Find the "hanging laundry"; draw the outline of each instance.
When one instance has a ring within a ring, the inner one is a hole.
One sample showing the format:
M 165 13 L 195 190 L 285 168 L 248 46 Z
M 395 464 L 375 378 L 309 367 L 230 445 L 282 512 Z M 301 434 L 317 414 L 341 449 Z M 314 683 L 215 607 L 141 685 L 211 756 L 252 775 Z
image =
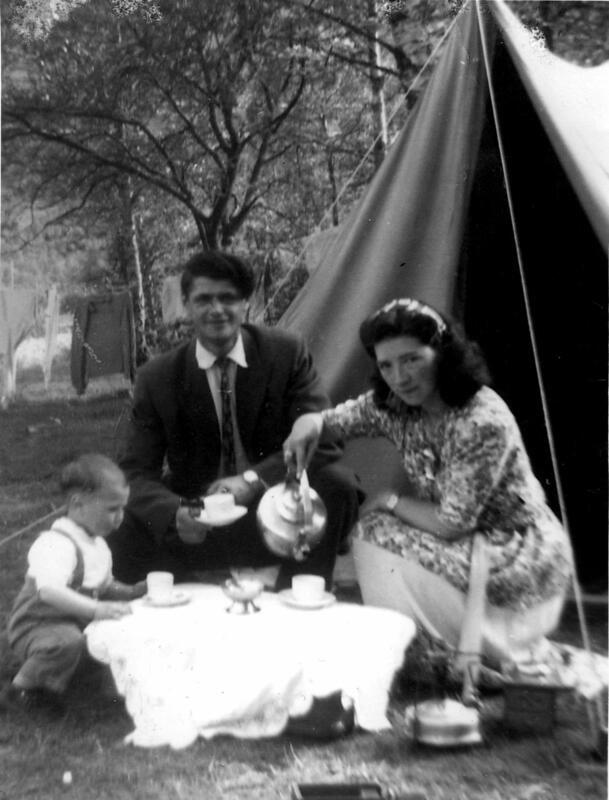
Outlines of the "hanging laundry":
M 186 318 L 186 311 L 183 304 L 180 283 L 180 275 L 171 275 L 164 278 L 161 291 L 161 297 L 162 319 L 164 323 L 169 323 Z
M 60 305 L 59 296 L 56 285 L 52 285 L 49 290 L 46 310 L 45 311 L 45 347 L 43 367 L 44 383 L 45 389 L 48 389 L 51 377 L 51 370 L 54 357 L 56 353 L 59 329 L 59 317 Z
M 135 375 L 135 335 L 133 309 L 130 293 L 126 291 L 118 294 L 96 295 L 80 298 L 74 313 L 71 355 L 71 380 L 78 394 L 83 394 L 90 378 L 119 373 L 123 373 L 132 382 Z
M 15 351 L 18 345 L 34 325 L 36 309 L 36 298 L 34 290 L 2 288 L 0 293 L 0 396 L 3 404 L 15 394 L 16 370 Z

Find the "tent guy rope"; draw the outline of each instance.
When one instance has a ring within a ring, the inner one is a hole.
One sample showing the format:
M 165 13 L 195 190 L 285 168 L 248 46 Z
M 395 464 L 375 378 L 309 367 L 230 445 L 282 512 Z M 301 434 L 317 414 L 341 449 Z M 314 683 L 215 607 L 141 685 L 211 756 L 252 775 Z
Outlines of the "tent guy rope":
M 507 200 L 522 290 L 526 316 L 546 430 L 562 523 L 571 542 L 572 541 L 555 443 L 549 411 L 532 313 L 529 294 L 516 222 L 512 192 L 507 164 L 491 70 L 490 61 L 481 10 L 481 0 L 475 0 L 475 5 L 480 34 L 490 100 L 504 179 Z M 592 655 L 591 642 L 584 610 L 582 593 L 577 574 L 576 564 L 573 559 L 572 584 L 582 639 L 586 651 Z M 602 701 L 598 694 L 595 699 L 599 721 L 604 719 Z
M 0 540 L 0 547 L 22 535 L 41 523 L 49 519 L 62 513 L 66 510 L 66 506 L 62 504 L 62 506 L 33 521 L 24 527 L 11 534 L 2 540 Z

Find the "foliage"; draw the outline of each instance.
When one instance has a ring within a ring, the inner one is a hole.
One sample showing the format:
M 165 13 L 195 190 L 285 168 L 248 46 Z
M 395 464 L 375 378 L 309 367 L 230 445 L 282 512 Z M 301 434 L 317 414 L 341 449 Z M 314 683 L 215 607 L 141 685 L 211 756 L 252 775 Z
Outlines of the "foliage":
M 165 352 L 172 349 L 187 340 L 192 338 L 193 333 L 192 324 L 186 320 L 177 320 L 172 322 L 158 324 L 153 332 L 150 343 L 152 351 L 155 353 Z
M 116 175 L 129 175 L 136 194 L 150 188 L 177 200 L 190 212 L 203 246 L 227 245 L 253 206 L 268 191 L 268 182 L 256 187 L 261 170 L 280 157 L 285 146 L 278 135 L 283 124 L 301 97 L 306 81 L 303 59 L 277 44 L 289 40 L 295 20 L 283 16 L 277 4 L 261 1 L 229 6 L 218 0 L 211 0 L 204 6 L 185 0 L 165 6 L 162 24 L 116 17 L 102 0 L 77 9 L 68 20 L 56 24 L 45 40 L 30 48 L 27 81 L 21 87 L 11 78 L 6 82 L 4 114 L 6 143 L 44 142 L 43 160 L 69 152 L 72 175 L 80 167 L 82 181 L 86 174 L 88 192 L 103 192 Z
M 158 288 L 164 275 L 174 271 L 194 246 L 229 247 L 247 254 L 261 272 L 256 306 L 267 321 L 275 321 L 303 281 L 303 241 L 313 230 L 339 224 L 369 181 L 429 75 L 429 69 L 403 102 L 404 94 L 445 33 L 463 0 L 253 0 L 53 0 L 9 0 L 3 22 L 3 249 L 21 285 L 60 283 L 88 291 L 130 285 L 150 342 L 156 340 L 160 316 Z M 607 3 L 520 2 L 511 4 L 527 25 L 542 30 L 548 43 L 562 55 L 592 64 L 607 58 Z
M 510 7 L 527 27 L 541 33 L 548 48 L 558 56 L 585 66 L 595 66 L 609 60 L 609 4 L 603 1 L 590 0 L 575 2 L 568 0 L 561 2 L 533 2 L 529 0 L 521 0 L 517 2 L 511 2 Z

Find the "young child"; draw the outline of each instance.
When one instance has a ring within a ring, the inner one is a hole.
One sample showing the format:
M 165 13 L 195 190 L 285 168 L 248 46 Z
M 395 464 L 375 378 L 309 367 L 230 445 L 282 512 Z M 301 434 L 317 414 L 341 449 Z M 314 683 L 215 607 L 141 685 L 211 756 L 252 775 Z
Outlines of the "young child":
M 8 623 L 9 643 L 21 666 L 13 680 L 0 694 L 0 708 L 8 709 L 45 707 L 50 710 L 58 710 L 62 704 L 61 698 L 86 650 L 85 638 L 82 631 L 91 620 L 118 619 L 131 612 L 128 601 L 146 594 L 145 582 L 130 587 L 113 579 L 111 553 L 105 539 L 121 522 L 129 490 L 124 474 L 112 460 L 100 454 L 85 454 L 67 465 L 61 475 L 61 487 L 65 495 L 67 512 L 36 539 L 28 553 L 28 567 L 24 585 L 15 602 Z

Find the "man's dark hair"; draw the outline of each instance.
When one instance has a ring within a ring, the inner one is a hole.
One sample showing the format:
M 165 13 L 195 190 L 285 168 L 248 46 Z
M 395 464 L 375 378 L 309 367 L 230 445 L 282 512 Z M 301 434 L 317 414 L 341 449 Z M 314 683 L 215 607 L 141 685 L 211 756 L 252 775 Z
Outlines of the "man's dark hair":
M 252 267 L 243 259 L 235 255 L 215 250 L 200 251 L 190 258 L 184 266 L 181 278 L 181 291 L 184 299 L 188 299 L 194 278 L 203 277 L 215 280 L 226 280 L 230 282 L 243 299 L 250 299 L 255 287 L 255 276 Z
M 403 336 L 410 336 L 433 348 L 438 355 L 437 366 L 437 384 L 440 397 L 450 406 L 457 407 L 465 405 L 481 386 L 490 384 L 490 376 L 483 354 L 476 343 L 468 340 L 460 326 L 431 309 L 441 323 L 441 327 L 432 315 L 412 310 L 395 304 L 389 310 L 377 312 L 365 320 L 360 327 L 360 338 L 368 354 L 375 360 L 374 346 L 382 341 Z M 376 405 L 388 409 L 387 401 L 391 393 L 389 387 L 382 377 L 379 369 L 376 367 L 371 379 Z

